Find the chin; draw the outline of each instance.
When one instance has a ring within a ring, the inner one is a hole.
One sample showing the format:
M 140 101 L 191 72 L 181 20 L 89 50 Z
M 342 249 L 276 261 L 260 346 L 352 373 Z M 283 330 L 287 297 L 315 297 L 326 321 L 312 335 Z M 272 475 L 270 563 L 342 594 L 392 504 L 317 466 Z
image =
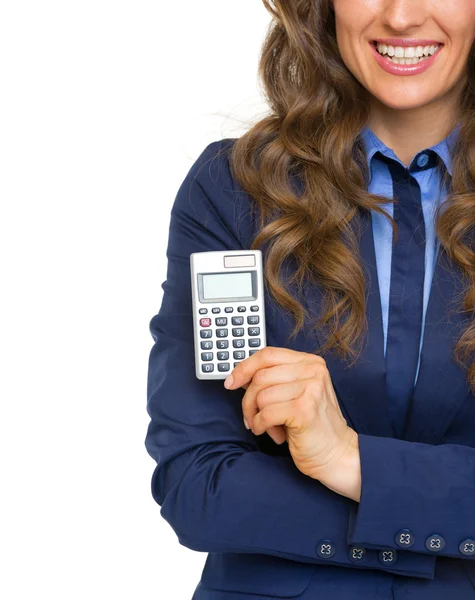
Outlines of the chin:
M 386 92 L 382 94 L 369 90 L 371 95 L 372 95 L 382 104 L 394 110 L 412 110 L 421 108 L 433 102 L 436 98 L 435 96 L 425 97 L 421 99 L 420 95 L 414 98 L 407 94 L 407 92 L 397 90 L 393 90 L 393 93 Z

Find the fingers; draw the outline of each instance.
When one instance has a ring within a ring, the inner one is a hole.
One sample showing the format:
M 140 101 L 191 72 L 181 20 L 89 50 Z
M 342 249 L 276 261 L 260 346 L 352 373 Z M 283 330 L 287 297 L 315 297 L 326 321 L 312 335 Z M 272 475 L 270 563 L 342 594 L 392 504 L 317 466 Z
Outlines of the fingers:
M 251 381 L 256 371 L 268 367 L 284 363 L 297 363 L 308 358 L 309 354 L 285 348 L 266 346 L 249 357 L 239 363 L 225 381 L 224 386 L 228 389 L 236 389 Z
M 275 426 L 271 427 L 267 430 L 267 434 L 273 439 L 275 443 L 279 445 L 281 444 L 287 439 L 285 427 L 281 425 L 279 426 Z
M 326 364 L 324 359 L 317 355 L 293 350 L 286 348 L 267 346 L 239 363 L 225 381 L 224 385 L 228 389 L 234 389 L 240 386 L 246 390 L 242 400 L 243 417 L 249 424 L 256 435 L 261 435 L 265 430 L 259 429 L 259 434 L 255 430 L 253 424 L 255 417 L 270 404 L 287 402 L 297 397 L 303 393 L 305 386 L 302 381 L 314 378 L 320 379 L 326 370 Z M 278 444 L 283 443 L 287 438 L 285 427 L 280 423 L 268 426 L 267 433 Z
M 275 426 L 267 430 L 267 434 L 273 439 L 275 443 L 279 445 L 283 443 L 287 438 L 285 428 L 282 426 Z M 243 412 L 243 416 L 245 423 L 246 428 L 252 427 L 252 420 L 250 426 Z M 243 385 L 242 387 L 247 390 L 252 383 L 252 382 Z
M 321 363 L 306 359 L 298 363 L 288 364 L 282 364 L 258 370 L 255 374 L 250 384 L 248 384 L 247 390 L 242 399 L 242 406 L 243 414 L 250 424 L 255 414 L 269 402 L 278 402 L 286 401 L 290 399 L 286 394 L 286 388 L 281 388 L 280 394 L 263 394 L 262 390 L 282 384 L 311 379 L 320 379 L 323 373 Z M 261 402 L 256 401 L 258 396 Z
M 273 429 L 275 425 L 291 423 L 293 416 L 293 409 L 291 403 L 287 402 L 288 403 L 276 403 L 268 405 L 254 417 L 253 424 L 253 431 L 255 435 L 260 435 L 266 431 L 266 430 Z
M 299 379 L 280 384 L 271 385 L 267 387 L 261 387 L 252 381 L 242 400 L 242 404 L 243 416 L 252 427 L 254 416 L 270 404 L 286 402 L 293 399 L 304 392 L 306 379 Z

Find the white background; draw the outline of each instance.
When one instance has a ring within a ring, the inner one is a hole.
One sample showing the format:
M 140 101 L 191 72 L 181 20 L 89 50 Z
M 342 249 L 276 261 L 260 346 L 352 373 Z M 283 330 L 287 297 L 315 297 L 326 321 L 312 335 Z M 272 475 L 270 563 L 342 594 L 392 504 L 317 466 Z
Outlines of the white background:
M 90 600 L 190 600 L 207 556 L 182 546 L 150 494 L 150 482 L 155 464 L 143 445 L 149 420 L 146 410 L 146 383 L 148 355 L 153 342 L 147 326 L 160 306 L 165 275 L 169 213 L 177 191 L 191 165 L 208 143 L 227 137 L 237 137 L 266 110 L 257 78 L 258 56 L 270 17 L 259 0 L 56 0 L 3 1 L 0 12 L 0 143 L 1 361 L 0 365 L 1 549 L 0 597 L 7 599 Z

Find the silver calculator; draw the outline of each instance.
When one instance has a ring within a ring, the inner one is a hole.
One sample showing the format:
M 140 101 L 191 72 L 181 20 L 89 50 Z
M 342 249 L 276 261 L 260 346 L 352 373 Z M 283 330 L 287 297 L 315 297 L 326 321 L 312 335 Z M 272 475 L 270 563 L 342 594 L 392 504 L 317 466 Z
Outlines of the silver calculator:
M 266 345 L 262 259 L 262 252 L 258 250 L 220 251 L 198 252 L 190 254 L 193 320 L 194 326 L 195 371 L 197 379 L 225 379 L 238 363 Z

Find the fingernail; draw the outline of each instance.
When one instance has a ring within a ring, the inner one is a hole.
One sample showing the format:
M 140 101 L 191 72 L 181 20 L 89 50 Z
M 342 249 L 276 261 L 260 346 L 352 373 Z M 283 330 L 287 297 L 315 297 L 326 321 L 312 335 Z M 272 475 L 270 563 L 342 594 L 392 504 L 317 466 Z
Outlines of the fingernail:
M 246 419 L 244 418 L 243 417 L 244 424 L 247 430 L 248 429 L 249 431 L 250 427 Z
M 233 382 L 233 377 L 234 376 L 230 375 L 225 379 L 224 383 L 224 387 L 228 388 L 232 386 Z

